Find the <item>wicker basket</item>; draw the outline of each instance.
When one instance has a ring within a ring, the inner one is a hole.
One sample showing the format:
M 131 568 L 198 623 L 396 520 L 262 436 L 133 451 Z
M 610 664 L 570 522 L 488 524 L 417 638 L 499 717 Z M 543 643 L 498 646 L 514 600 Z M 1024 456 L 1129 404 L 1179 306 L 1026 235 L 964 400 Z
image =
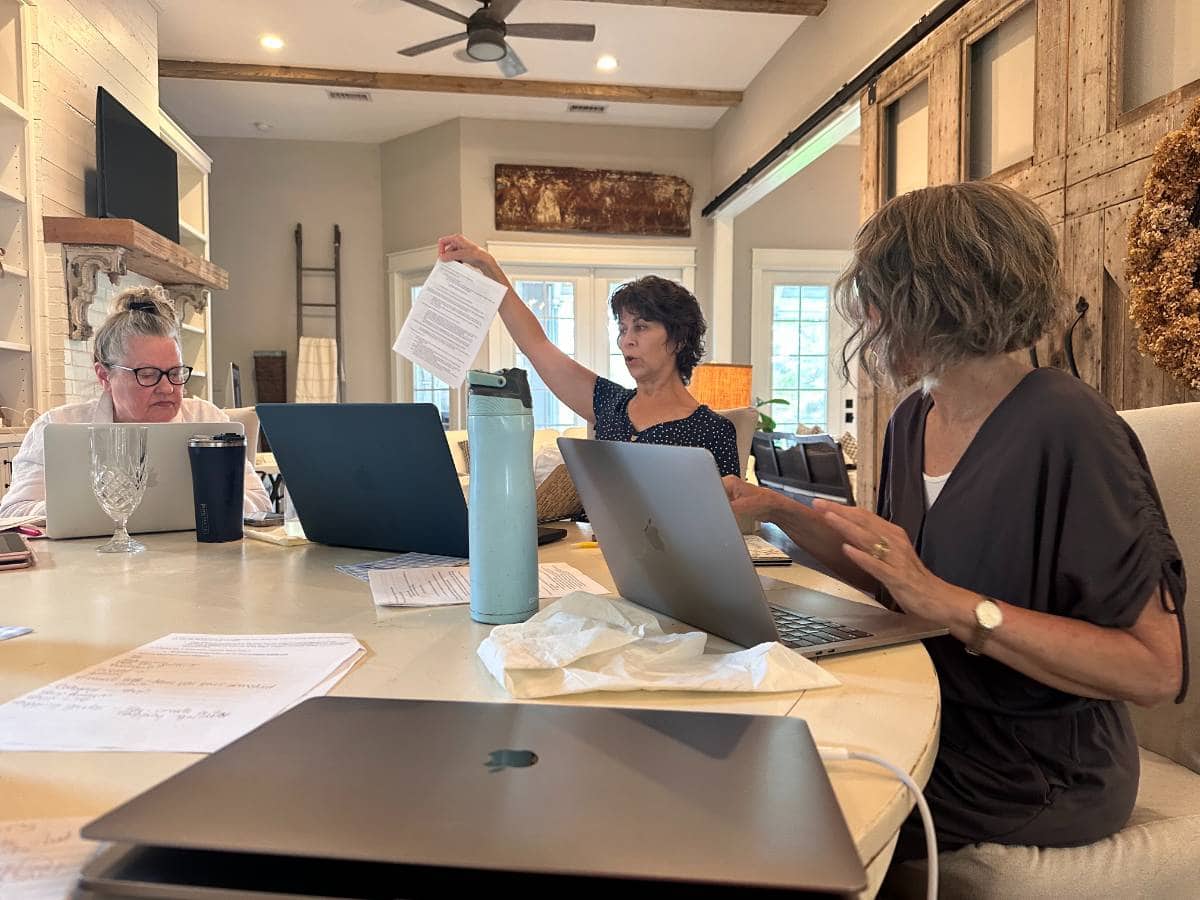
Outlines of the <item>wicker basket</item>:
M 572 518 L 583 512 L 583 508 L 565 464 L 559 464 L 543 481 L 536 489 L 536 502 L 537 518 L 540 523 Z

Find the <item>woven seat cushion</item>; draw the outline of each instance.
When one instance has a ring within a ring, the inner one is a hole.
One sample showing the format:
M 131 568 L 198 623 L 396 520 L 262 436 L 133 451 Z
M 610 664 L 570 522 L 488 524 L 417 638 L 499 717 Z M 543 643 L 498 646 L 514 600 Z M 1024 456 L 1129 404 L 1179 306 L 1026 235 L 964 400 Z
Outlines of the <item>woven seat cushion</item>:
M 1087 846 L 1075 848 L 1049 848 L 980 844 L 939 855 L 941 898 L 1052 900 L 1108 898 L 1144 898 L 1158 900 L 1193 900 L 1200 895 L 1200 776 L 1160 755 L 1143 749 L 1141 753 L 1142 774 L 1135 808 L 1128 824 L 1119 833 Z M 897 866 L 890 872 L 879 897 L 924 898 L 926 865 L 922 860 Z

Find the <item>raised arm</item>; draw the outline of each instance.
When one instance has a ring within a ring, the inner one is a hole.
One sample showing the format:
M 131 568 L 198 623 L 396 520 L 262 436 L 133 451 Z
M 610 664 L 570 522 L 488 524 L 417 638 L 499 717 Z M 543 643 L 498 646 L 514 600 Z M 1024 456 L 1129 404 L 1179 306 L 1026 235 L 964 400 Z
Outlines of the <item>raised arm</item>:
M 594 421 L 593 402 L 596 374 L 566 354 L 549 340 L 535 315 L 515 292 L 507 277 L 494 258 L 485 250 L 461 235 L 442 237 L 437 244 L 441 261 L 459 261 L 471 265 L 508 289 L 499 308 L 500 316 L 513 340 L 554 395 L 588 422 Z

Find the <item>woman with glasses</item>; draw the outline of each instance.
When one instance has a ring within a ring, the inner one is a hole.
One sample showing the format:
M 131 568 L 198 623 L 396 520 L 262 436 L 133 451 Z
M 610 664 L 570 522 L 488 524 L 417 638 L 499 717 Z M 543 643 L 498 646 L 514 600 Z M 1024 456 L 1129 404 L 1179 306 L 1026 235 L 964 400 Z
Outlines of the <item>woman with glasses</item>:
M 30 428 L 12 462 L 12 483 L 0 506 L 0 517 L 40 515 L 45 514 L 44 429 L 48 423 L 145 423 L 230 421 L 224 412 L 205 400 L 183 396 L 183 387 L 191 376 L 192 368 L 182 364 L 182 354 L 175 311 L 161 287 L 134 287 L 121 292 L 113 302 L 111 314 L 95 333 L 93 365 L 102 393 L 97 399 L 57 407 L 40 416 Z M 270 501 L 252 467 L 247 463 L 244 492 L 244 509 L 248 512 L 270 510 Z

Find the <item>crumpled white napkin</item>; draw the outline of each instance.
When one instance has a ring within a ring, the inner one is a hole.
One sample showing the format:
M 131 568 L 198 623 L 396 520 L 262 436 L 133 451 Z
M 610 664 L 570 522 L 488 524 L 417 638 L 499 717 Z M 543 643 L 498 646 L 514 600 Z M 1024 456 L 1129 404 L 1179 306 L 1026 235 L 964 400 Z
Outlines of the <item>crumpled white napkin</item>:
M 726 654 L 704 654 L 707 637 L 704 633 L 665 634 L 654 615 L 627 601 L 578 592 L 559 599 L 522 624 L 497 625 L 476 651 L 488 670 L 513 698 L 525 699 L 593 691 L 680 690 L 715 692 L 784 692 L 839 685 L 839 681 L 821 667 L 776 642 L 766 642 L 745 650 Z

